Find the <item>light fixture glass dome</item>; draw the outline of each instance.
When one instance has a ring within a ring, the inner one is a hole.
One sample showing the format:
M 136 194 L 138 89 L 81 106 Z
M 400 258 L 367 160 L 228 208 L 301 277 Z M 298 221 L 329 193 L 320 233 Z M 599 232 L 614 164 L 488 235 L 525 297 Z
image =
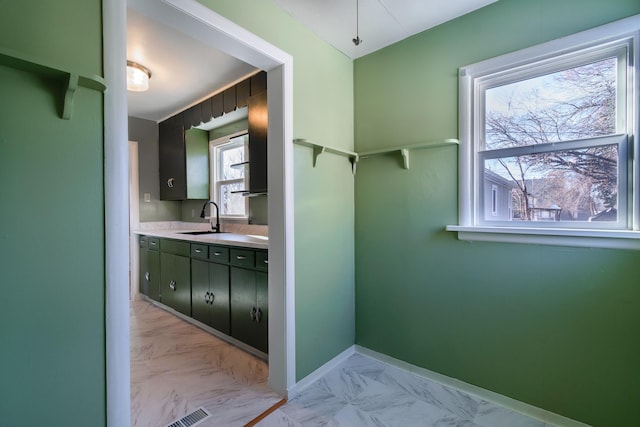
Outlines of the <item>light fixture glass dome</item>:
M 147 91 L 149 87 L 149 80 L 151 76 L 151 72 L 145 67 L 139 64 L 132 61 L 127 60 L 127 90 L 136 92 L 140 92 Z

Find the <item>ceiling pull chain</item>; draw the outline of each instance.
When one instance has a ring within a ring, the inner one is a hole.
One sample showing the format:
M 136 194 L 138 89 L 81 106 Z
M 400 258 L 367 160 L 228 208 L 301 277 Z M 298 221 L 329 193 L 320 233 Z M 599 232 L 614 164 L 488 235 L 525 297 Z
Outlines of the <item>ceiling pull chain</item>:
M 359 0 L 356 0 L 356 37 L 352 39 L 353 42 L 355 46 L 358 46 L 362 41 L 359 36 Z

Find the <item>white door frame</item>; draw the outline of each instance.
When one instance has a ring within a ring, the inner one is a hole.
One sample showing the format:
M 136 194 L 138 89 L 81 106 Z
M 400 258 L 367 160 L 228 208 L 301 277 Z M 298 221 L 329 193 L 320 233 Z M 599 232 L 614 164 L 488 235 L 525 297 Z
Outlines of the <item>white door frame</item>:
M 103 36 L 104 74 L 108 87 L 105 93 L 104 128 L 105 160 L 105 239 L 107 426 L 120 427 L 130 424 L 129 319 L 128 282 L 129 278 L 128 187 L 128 144 L 126 88 L 125 81 L 126 48 L 126 5 L 141 13 L 172 27 L 267 72 L 269 120 L 268 139 L 269 243 L 269 387 L 289 399 L 295 383 L 294 259 L 293 196 L 293 150 L 290 142 L 293 138 L 293 60 L 291 56 L 194 0 L 128 0 L 103 1 Z
M 129 297 L 130 301 L 138 299 L 139 293 L 139 284 L 140 274 L 138 237 L 134 231 L 140 229 L 139 212 L 139 168 L 138 164 L 139 144 L 137 141 L 128 141 L 129 167 L 129 225 L 130 229 L 129 236 L 129 258 L 130 262 L 129 269 L 130 276 L 129 283 Z

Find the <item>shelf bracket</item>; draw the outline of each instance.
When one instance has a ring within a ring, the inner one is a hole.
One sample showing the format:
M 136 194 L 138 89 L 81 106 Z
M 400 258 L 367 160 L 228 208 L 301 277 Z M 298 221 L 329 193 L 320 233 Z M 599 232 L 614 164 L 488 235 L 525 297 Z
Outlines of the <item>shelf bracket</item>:
M 409 150 L 407 149 L 399 149 L 400 153 L 403 158 L 403 168 L 405 169 L 409 169 Z
M 326 151 L 326 147 L 317 145 L 313 145 L 313 167 L 315 168 L 317 164 L 317 161 L 318 157 Z
M 78 87 L 79 77 L 77 74 L 69 74 L 68 76 L 67 85 L 64 97 L 62 119 L 70 120 L 73 109 L 74 98 Z
M 321 145 L 305 139 L 298 138 L 293 140 L 294 144 L 312 148 L 313 154 L 313 161 L 312 163 L 314 168 L 316 167 L 318 158 L 321 154 L 330 153 L 348 158 L 352 166 L 352 171 L 355 175 L 356 166 L 354 165 L 358 162 L 359 158 L 357 153 Z
M 354 156 L 350 156 L 349 159 L 350 163 L 351 162 L 352 169 L 352 173 L 355 177 L 356 174 L 357 164 L 359 161 L 359 157 L 357 154 Z

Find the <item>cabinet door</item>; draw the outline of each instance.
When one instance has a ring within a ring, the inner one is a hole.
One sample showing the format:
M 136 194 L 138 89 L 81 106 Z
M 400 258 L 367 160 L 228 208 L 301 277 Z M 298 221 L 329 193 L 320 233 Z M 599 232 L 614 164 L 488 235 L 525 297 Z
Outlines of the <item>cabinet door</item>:
M 209 303 L 210 299 L 209 282 L 209 264 L 208 262 L 196 259 L 191 259 L 191 275 L 192 297 L 192 317 L 197 320 L 206 324 L 210 324 L 210 307 Z
M 210 298 L 210 325 L 214 328 L 228 335 L 230 331 L 229 287 L 229 266 L 215 263 L 209 263 L 209 281 L 211 297 Z
M 148 255 L 149 251 L 145 248 L 140 248 L 139 253 L 139 292 L 149 297 L 149 284 L 150 274 L 148 266 Z
M 161 268 L 161 301 L 165 304 L 186 315 L 191 315 L 191 294 L 190 271 L 190 258 L 166 253 L 161 253 L 161 260 L 160 264 Z
M 256 297 L 256 281 L 255 271 L 234 267 L 230 267 L 231 277 L 230 281 L 231 301 L 231 335 L 235 338 L 251 346 L 256 347 L 258 340 L 257 329 L 255 325 Z
M 160 196 L 161 200 L 182 200 L 186 199 L 186 162 L 184 138 L 184 129 L 177 118 L 172 118 L 159 123 L 159 161 L 160 183 Z
M 160 261 L 160 252 L 151 250 L 148 250 L 147 256 L 148 262 L 149 281 L 148 284 L 148 295 L 152 300 L 160 301 L 160 291 L 159 289 L 161 276 Z
M 267 134 L 268 120 L 267 97 L 267 91 L 249 97 L 248 102 L 248 122 L 249 144 L 249 184 L 250 192 L 254 193 L 267 192 Z
M 254 347 L 268 354 L 268 274 L 264 272 L 255 272 L 256 282 L 256 306 L 258 309 L 258 317 L 256 320 L 256 344 Z

